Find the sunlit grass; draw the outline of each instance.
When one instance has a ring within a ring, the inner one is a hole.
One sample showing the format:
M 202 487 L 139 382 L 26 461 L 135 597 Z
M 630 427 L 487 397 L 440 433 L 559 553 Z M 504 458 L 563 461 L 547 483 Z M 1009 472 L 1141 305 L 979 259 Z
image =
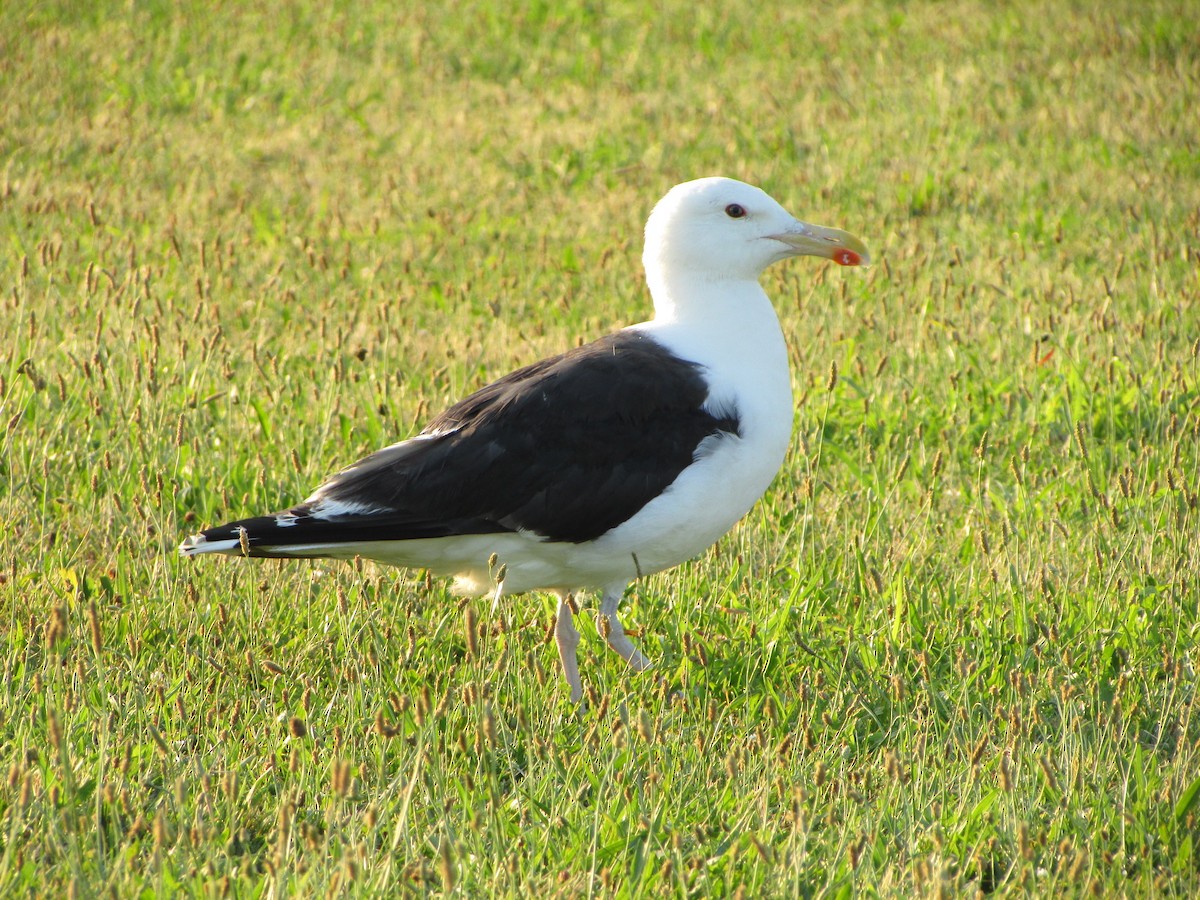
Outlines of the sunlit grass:
M 670 6 L 568 2 L 515 11 L 495 6 L 324 5 L 6 4 L 0 12 L 0 596 L 4 637 L 0 686 L 0 891 L 7 896 L 186 894 L 733 895 L 1194 895 L 1200 887 L 1193 846 L 1200 784 L 1196 714 L 1200 511 L 1200 142 L 1200 33 L 1187 3 L 1026 5 Z M 424 574 L 328 563 L 178 559 L 173 548 L 196 527 L 291 504 L 337 467 L 415 430 L 445 404 L 509 369 L 648 315 L 639 262 L 641 225 L 653 202 L 676 181 L 717 172 L 758 182 L 798 215 L 860 234 L 879 262 L 864 273 L 797 261 L 765 275 L 792 347 L 797 413 L 792 451 L 766 498 L 734 532 L 695 562 L 635 585 L 622 609 L 656 668 L 632 676 L 582 617 L 586 712 L 565 702 L 544 596 L 462 602 Z

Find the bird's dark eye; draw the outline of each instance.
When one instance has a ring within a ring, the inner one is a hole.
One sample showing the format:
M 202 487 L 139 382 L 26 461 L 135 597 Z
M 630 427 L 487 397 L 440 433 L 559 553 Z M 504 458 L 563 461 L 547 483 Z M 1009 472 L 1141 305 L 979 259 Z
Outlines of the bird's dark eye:
M 744 207 L 735 203 L 733 203 L 726 206 L 724 212 L 731 218 L 738 219 L 746 216 L 747 213 Z

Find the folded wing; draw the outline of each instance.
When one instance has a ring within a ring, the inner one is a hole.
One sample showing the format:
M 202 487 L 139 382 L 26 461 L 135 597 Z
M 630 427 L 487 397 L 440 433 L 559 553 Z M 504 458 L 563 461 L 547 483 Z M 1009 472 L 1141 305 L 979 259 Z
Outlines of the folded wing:
M 701 452 L 706 438 L 738 432 L 736 414 L 706 409 L 707 386 L 699 365 L 676 358 L 646 335 L 629 329 L 516 371 L 465 398 L 434 419 L 420 435 L 374 453 L 330 478 L 300 505 L 281 513 L 238 521 L 202 532 L 184 544 L 183 552 L 247 552 L 253 556 L 324 554 L 290 552 L 286 549 L 517 531 L 531 532 L 548 541 L 580 543 L 594 539 L 628 519 L 667 488 Z

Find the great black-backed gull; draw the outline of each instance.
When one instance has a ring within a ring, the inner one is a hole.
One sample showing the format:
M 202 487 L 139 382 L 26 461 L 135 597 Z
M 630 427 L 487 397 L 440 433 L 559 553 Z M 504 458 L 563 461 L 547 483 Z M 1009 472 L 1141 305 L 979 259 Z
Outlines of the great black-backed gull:
M 650 664 L 625 633 L 616 611 L 626 588 L 637 578 L 667 569 L 699 554 L 729 530 L 761 496 L 783 462 L 793 423 L 790 371 L 783 333 L 758 277 L 767 266 L 791 256 L 812 255 L 852 267 L 869 261 L 863 242 L 844 231 L 801 223 L 759 188 L 726 178 L 706 178 L 677 185 L 656 205 L 646 225 L 643 263 L 655 310 L 653 319 L 511 373 L 453 405 L 417 435 L 374 453 L 328 479 L 302 503 L 285 511 L 210 528 L 182 542 L 184 556 L 214 553 L 259 557 L 364 558 L 456 577 L 456 590 L 470 595 L 548 590 L 560 596 L 554 634 L 573 702 L 582 698 L 572 591 L 600 590 L 599 631 L 634 670 Z

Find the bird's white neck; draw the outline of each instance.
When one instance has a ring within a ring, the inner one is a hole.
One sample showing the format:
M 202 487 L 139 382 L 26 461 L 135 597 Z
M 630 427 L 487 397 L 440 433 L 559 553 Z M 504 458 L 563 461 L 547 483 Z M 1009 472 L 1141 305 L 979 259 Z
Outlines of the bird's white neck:
M 655 338 L 677 356 L 701 364 L 715 387 L 709 401 L 719 408 L 736 409 L 744 421 L 773 434 L 769 442 L 785 449 L 791 425 L 791 378 L 785 341 L 773 307 L 758 282 L 750 279 L 725 280 L 697 279 L 693 277 L 650 282 L 655 304 L 655 318 L 635 328 Z
M 766 294 L 756 280 L 741 278 L 717 278 L 690 273 L 667 278 L 653 272 L 646 277 L 653 298 L 655 314 L 651 325 L 672 332 L 694 334 L 698 343 L 722 348 L 736 356 L 782 347 L 783 341 L 777 316 Z

